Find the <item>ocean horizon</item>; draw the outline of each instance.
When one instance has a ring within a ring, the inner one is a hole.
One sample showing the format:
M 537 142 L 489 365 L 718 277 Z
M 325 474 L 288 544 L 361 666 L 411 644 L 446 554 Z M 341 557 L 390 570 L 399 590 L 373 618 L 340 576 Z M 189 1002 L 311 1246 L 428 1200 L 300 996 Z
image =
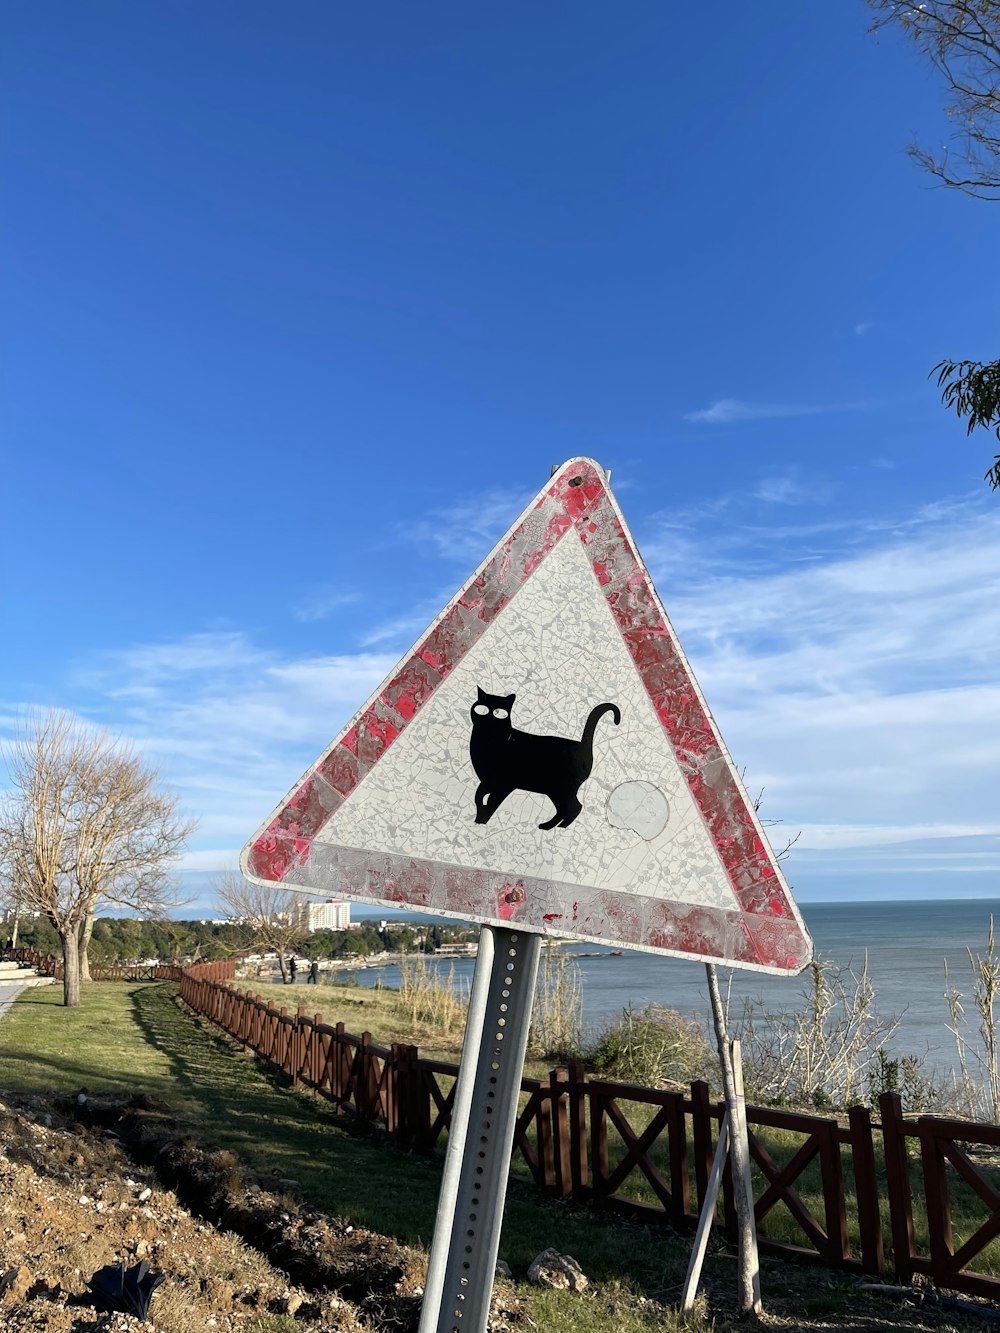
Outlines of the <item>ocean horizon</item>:
M 974 979 L 968 954 L 986 954 L 991 916 L 1000 917 L 1000 897 L 971 899 L 797 903 L 821 961 L 858 974 L 866 966 L 877 996 L 876 1009 L 885 1018 L 899 1016 L 898 1028 L 885 1045 L 891 1056 L 913 1055 L 935 1070 L 946 1070 L 955 1063 L 955 1043 L 946 1026 L 950 1019 L 944 990 L 953 985 L 963 994 L 967 1029 L 977 1026 L 972 999 Z M 705 964 L 584 942 L 561 946 L 580 969 L 584 1025 L 590 1032 L 601 1028 L 627 1008 L 658 1004 L 711 1024 Z M 797 977 L 777 977 L 719 966 L 720 980 L 734 1026 L 746 1002 L 763 1012 L 800 1007 L 809 985 L 810 970 Z M 474 968 L 474 959 L 431 959 L 429 964 L 453 975 L 457 986 L 469 986 Z M 397 965 L 359 969 L 357 979 L 360 984 L 398 986 L 401 976 Z

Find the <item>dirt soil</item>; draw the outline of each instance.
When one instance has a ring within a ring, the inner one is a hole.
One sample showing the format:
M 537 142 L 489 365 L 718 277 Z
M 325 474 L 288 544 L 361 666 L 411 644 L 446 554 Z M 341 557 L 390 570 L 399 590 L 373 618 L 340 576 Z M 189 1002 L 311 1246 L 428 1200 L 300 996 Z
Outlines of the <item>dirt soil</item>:
M 295 1181 L 252 1177 L 230 1153 L 208 1154 L 178 1133 L 168 1113 L 145 1099 L 81 1095 L 77 1098 L 37 1098 L 0 1102 L 0 1326 L 4 1331 L 43 1330 L 49 1333 L 90 1330 L 189 1333 L 206 1328 L 218 1333 L 366 1333 L 373 1329 L 415 1329 L 423 1278 L 423 1257 L 391 1240 L 331 1219 L 295 1199 Z M 129 1269 L 142 1260 L 167 1279 L 151 1298 L 148 1322 L 95 1310 L 86 1282 L 101 1267 L 122 1262 Z
M 82 1093 L 75 1096 L 25 1097 L 0 1101 L 0 1332 L 14 1333 L 292 1333 L 417 1333 L 425 1258 L 415 1250 L 322 1213 L 299 1199 L 295 1181 L 251 1174 L 232 1153 L 203 1151 L 166 1108 L 145 1097 Z M 951 1333 L 1000 1328 L 1000 1311 L 983 1303 L 951 1300 L 917 1289 L 885 1299 L 859 1292 L 846 1276 L 792 1266 L 783 1268 L 781 1282 L 770 1282 L 764 1325 L 782 1333 L 840 1329 L 855 1333 L 897 1330 Z M 100 1267 L 121 1263 L 129 1269 L 144 1260 L 166 1279 L 151 1298 L 148 1320 L 97 1310 L 86 1282 Z M 513 1284 L 498 1282 L 494 1295 L 491 1333 L 525 1333 L 539 1327 L 521 1306 Z M 709 1259 L 715 1326 L 719 1331 L 741 1327 L 720 1291 L 736 1292 L 731 1257 Z

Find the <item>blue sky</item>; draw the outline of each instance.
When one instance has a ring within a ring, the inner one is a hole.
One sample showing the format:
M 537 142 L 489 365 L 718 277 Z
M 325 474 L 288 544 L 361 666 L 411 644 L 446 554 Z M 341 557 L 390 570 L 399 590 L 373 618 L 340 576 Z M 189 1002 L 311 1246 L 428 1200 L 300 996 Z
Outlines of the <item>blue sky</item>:
M 892 34 L 873 39 L 863 3 L 814 6 L 780 0 L 707 12 L 674 4 L 432 5 L 50 3 L 40 0 L 3 16 L 3 560 L 0 736 L 31 706 L 62 706 L 135 740 L 201 823 L 182 868 L 197 903 L 209 903 L 208 883 L 485 554 L 557 463 L 582 452 L 603 462 L 730 748 L 782 840 L 800 832 L 786 869 L 799 900 L 1000 895 L 1000 615 L 1000 502 L 980 480 L 994 450 L 944 413 L 926 373 L 940 357 L 992 357 L 998 312 L 996 213 L 933 184 L 904 153 L 914 135 L 935 146 L 947 132 L 936 77 Z

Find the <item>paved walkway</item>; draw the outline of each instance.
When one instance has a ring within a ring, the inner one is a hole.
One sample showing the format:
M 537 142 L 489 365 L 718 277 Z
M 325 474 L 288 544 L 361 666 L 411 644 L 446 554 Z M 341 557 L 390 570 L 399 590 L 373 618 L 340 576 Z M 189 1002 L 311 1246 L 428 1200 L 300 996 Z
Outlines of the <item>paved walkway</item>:
M 16 984 L 0 984 L 0 1019 L 4 1016 L 12 1003 L 24 990 L 29 989 L 29 985 Z

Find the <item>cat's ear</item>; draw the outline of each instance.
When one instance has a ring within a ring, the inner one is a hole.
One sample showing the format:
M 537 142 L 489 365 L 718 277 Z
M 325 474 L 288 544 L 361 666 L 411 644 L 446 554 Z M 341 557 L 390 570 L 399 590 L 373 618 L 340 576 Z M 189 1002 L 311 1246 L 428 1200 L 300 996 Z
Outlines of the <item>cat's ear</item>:
M 491 696 L 481 689 L 483 688 L 477 686 L 478 699 L 481 702 L 489 699 L 493 696 Z
M 516 694 L 511 694 L 505 698 L 506 705 L 509 712 L 512 707 L 516 699 Z

